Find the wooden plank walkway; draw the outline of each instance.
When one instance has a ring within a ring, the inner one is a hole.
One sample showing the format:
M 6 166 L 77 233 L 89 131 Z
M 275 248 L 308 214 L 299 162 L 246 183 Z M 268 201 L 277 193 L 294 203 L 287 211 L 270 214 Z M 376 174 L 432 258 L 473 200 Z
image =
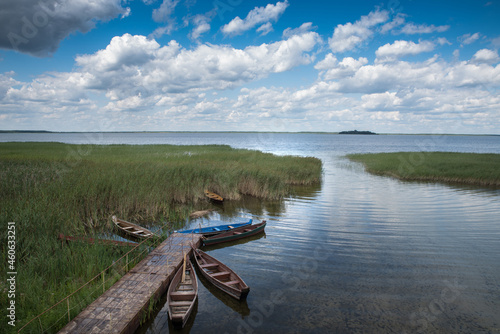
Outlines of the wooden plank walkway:
M 116 283 L 64 327 L 59 333 L 121 333 L 134 333 L 139 326 L 143 312 L 148 306 L 151 297 L 159 299 L 166 291 L 170 282 L 178 268 L 183 264 L 183 252 L 191 252 L 191 243 L 199 248 L 201 240 L 200 235 L 174 233 L 162 243 Z

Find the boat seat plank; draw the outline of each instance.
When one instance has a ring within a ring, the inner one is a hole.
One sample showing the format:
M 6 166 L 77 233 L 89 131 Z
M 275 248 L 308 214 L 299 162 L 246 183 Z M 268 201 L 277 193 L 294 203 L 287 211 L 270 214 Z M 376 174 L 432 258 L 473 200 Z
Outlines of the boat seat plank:
M 201 265 L 202 268 L 215 268 L 219 266 L 219 264 L 215 263 L 209 263 Z
M 230 274 L 230 272 L 224 271 L 216 273 L 215 273 L 210 276 L 215 277 L 216 277 L 228 275 Z
M 179 296 L 183 295 L 181 296 L 190 295 L 194 295 L 194 290 L 192 289 L 189 290 L 179 291 L 172 292 L 171 295 L 172 296 Z
M 240 283 L 240 281 L 236 280 L 233 281 L 223 282 L 224 284 L 229 285 L 235 285 Z
M 170 304 L 172 306 L 180 307 L 181 306 L 190 306 L 192 303 L 192 301 L 171 301 Z

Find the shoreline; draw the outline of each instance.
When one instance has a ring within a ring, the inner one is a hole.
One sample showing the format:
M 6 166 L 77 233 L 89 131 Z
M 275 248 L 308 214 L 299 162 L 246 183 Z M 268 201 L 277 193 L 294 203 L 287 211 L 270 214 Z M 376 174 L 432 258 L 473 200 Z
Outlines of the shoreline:
M 493 187 L 500 187 L 500 154 L 482 153 L 429 152 L 396 152 L 394 153 L 384 153 L 350 154 L 346 156 L 352 161 L 358 162 L 363 164 L 366 171 L 372 174 L 391 177 L 406 181 L 436 182 L 440 183 L 469 185 Z

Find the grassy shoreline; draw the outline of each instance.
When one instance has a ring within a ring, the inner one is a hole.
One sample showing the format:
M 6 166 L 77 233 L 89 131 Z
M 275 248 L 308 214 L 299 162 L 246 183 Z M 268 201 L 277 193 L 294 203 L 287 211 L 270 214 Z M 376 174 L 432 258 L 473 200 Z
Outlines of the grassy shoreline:
M 58 143 L 0 143 L 0 224 L 6 229 L 8 222 L 16 222 L 16 263 L 17 269 L 16 314 L 18 329 L 26 322 L 69 294 L 100 272 L 131 248 L 98 244 L 72 243 L 63 247 L 57 239 L 58 234 L 93 237 L 113 230 L 111 215 L 146 225 L 156 222 L 183 222 L 191 210 L 207 206 L 204 189 L 214 191 L 229 200 L 237 200 L 244 194 L 266 199 L 280 199 L 291 194 L 293 185 L 320 183 L 322 171 L 321 160 L 314 158 L 280 156 L 249 150 L 236 149 L 221 145 L 192 146 L 154 145 L 74 145 Z M 72 311 L 72 317 L 99 295 L 103 284 L 81 294 L 82 303 Z M 5 229 L 0 235 L 2 256 L 7 254 L 7 234 Z M 1 294 L 2 316 L 6 320 L 7 295 Z M 0 333 L 10 330 L 5 321 L 0 326 Z M 64 320 L 48 332 L 55 332 L 65 324 Z M 48 325 L 60 318 L 60 314 L 47 321 Z M 7 263 L 3 263 L 2 272 L 7 272 Z M 5 292 L 5 281 L 0 286 Z M 117 279 L 122 273 L 114 273 Z M 41 330 L 35 327 L 34 332 Z
M 465 153 L 443 152 L 397 152 L 391 153 L 351 154 L 346 156 L 351 160 L 362 163 L 365 167 L 367 171 L 373 174 L 389 176 L 408 181 L 423 181 L 449 183 L 454 183 L 485 186 L 500 186 L 500 154 L 487 154 Z

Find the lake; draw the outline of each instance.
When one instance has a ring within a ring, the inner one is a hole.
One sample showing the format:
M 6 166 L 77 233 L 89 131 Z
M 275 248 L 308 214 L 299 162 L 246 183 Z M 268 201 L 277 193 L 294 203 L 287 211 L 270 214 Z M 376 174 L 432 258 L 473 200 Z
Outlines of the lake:
M 425 160 L 425 151 L 500 153 L 500 136 L 355 135 L 264 133 L 89 133 L 1 134 L 0 141 L 56 141 L 78 144 L 225 144 L 283 155 L 315 156 L 323 161 L 324 174 L 322 184 L 312 187 L 296 187 L 294 196 L 281 201 L 268 202 L 247 197 L 237 202 L 227 202 L 207 218 L 185 222 L 188 226 L 209 225 L 211 220 L 233 221 L 251 218 L 255 221 L 268 220 L 265 234 L 233 244 L 209 248 L 207 252 L 233 268 L 251 288 L 246 302 L 236 302 L 201 282 L 196 312 L 182 332 L 253 333 L 326 333 L 338 332 L 361 333 L 473 333 L 499 333 L 500 326 L 500 189 L 403 181 L 367 174 L 360 164 L 351 162 L 344 157 L 347 153 L 417 151 L 410 161 L 402 162 L 401 168 L 408 168 Z M 156 333 L 175 332 L 169 326 L 166 308 L 161 304 L 153 319 L 139 329 L 139 333 Z

